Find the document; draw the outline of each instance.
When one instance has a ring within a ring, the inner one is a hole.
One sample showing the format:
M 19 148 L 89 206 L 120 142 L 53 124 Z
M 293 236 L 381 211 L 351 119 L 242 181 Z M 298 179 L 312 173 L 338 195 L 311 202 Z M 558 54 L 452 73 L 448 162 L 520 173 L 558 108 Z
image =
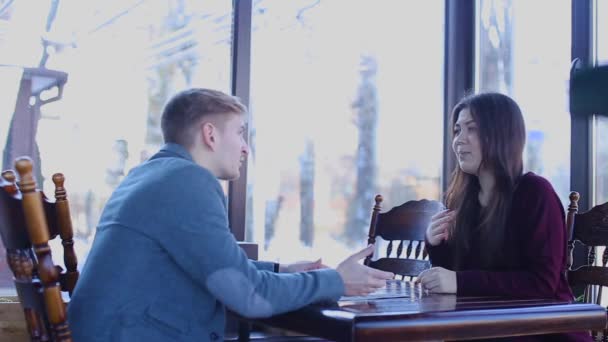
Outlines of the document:
M 395 280 L 387 280 L 387 285 L 365 296 L 342 296 L 339 301 L 354 301 L 369 300 L 387 298 L 397 298 L 420 297 L 423 292 L 421 284 L 416 284 L 411 281 Z

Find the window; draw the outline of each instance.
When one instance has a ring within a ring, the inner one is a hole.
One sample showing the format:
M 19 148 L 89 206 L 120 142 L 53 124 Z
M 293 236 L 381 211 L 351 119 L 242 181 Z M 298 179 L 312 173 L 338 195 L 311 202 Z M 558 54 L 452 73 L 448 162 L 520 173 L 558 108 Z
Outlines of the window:
M 597 14 L 596 12 L 597 24 L 596 36 L 597 48 L 596 46 L 598 63 L 604 65 L 608 64 L 608 42 L 605 41 L 608 37 L 608 1 L 604 0 L 599 0 L 596 2 L 597 6 Z
M 285 262 L 322 256 L 325 263 L 334 266 L 356 248 L 364 246 L 375 194 L 384 195 L 383 211 L 411 199 L 439 199 L 442 157 L 444 1 L 437 0 L 412 3 L 397 1 L 371 5 L 367 2 L 348 2 L 348 9 L 343 2 L 321 1 L 289 1 L 276 0 L 255 3 L 253 10 L 252 31 L 250 151 L 248 174 L 248 202 L 246 239 L 260 244 L 260 258 Z
M 595 173 L 596 177 L 595 182 L 595 200 L 596 204 L 608 202 L 608 118 L 604 116 L 597 117 L 596 135 L 595 139 L 596 153 L 596 168 Z
M 571 3 L 567 1 L 556 2 L 551 0 L 528 1 L 518 0 L 480 0 L 478 4 L 478 33 L 476 90 L 502 92 L 514 98 L 522 108 L 527 130 L 527 141 L 524 154 L 524 169 L 541 175 L 549 180 L 562 200 L 563 204 L 567 205 L 570 183 L 570 120 L 568 104 L 568 87 L 570 63 Z M 545 15 L 549 8 L 552 15 Z
M 192 86 L 214 88 L 230 93 L 230 75 L 232 28 L 232 5 L 230 1 L 218 0 L 201 2 L 197 0 L 177 1 L 99 1 L 91 2 L 61 1 L 50 32 L 44 34 L 57 45 L 52 49 L 45 67 L 65 72 L 69 74 L 62 100 L 42 106 L 36 141 L 39 146 L 42 172 L 47 178 L 43 185 L 45 192 L 51 194 L 53 190 L 50 174 L 61 171 L 66 175 L 66 187 L 71 208 L 79 266 L 83 265 L 94 235 L 99 216 L 110 194 L 130 169 L 145 160 L 162 145 L 159 120 L 162 108 L 169 97 L 179 90 Z M 9 32 L 26 32 L 17 38 L 24 45 L 13 45 L 24 57 L 33 56 L 32 51 L 42 51 L 40 36 L 44 31 L 37 23 L 44 22 L 48 12 L 42 11 L 38 17 L 32 18 L 32 6 L 27 6 L 27 2 L 15 1 L 12 6 L 12 16 L 6 20 Z M 2 110 L 14 109 L 20 70 L 11 82 L 10 97 L 1 99 Z M 55 262 L 62 260 L 60 241 L 52 246 Z M 11 116 L 2 116 L 0 128 L 6 129 Z M 37 65 L 40 57 L 28 58 L 28 67 Z M 38 31 L 32 35 L 26 27 L 37 27 Z
M 595 200 L 596 204 L 608 202 L 608 116 L 598 116 L 596 120 L 595 151 L 596 155 L 595 166 Z M 597 49 L 596 47 L 598 63 L 604 65 L 608 65 L 608 42 L 605 41 L 608 39 L 608 1 L 605 0 L 597 2 Z

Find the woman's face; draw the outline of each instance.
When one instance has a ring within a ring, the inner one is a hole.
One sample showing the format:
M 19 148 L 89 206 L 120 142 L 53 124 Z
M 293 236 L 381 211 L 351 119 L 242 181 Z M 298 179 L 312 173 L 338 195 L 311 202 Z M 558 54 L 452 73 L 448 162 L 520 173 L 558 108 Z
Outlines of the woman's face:
M 452 146 L 459 164 L 459 166 L 463 172 L 474 175 L 478 175 L 481 163 L 482 163 L 482 151 L 478 131 L 478 127 L 471 114 L 469 108 L 465 108 L 460 111 L 454 127 L 454 136 Z

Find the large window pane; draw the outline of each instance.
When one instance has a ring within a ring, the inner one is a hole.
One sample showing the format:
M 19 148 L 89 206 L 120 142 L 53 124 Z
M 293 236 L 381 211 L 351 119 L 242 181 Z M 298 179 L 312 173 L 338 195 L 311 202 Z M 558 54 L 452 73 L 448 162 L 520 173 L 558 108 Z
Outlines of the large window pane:
M 597 204 L 608 202 L 608 117 L 602 116 L 597 118 L 597 124 L 595 141 L 596 151 L 596 168 L 595 172 L 596 176 L 595 183 L 595 199 Z
M 570 121 L 568 105 L 568 86 L 570 62 L 571 12 L 571 1 L 540 0 L 536 1 L 516 0 L 480 0 L 478 4 L 478 20 L 477 79 L 476 90 L 481 91 L 498 91 L 512 96 L 519 104 L 523 112 L 527 130 L 527 142 L 525 150 L 525 169 L 544 176 L 551 182 L 564 204 L 567 204 L 570 184 Z M 552 15 L 545 15 L 549 10 Z
M 255 3 L 253 19 L 250 140 L 251 146 L 248 185 L 247 239 L 259 242 L 261 257 L 270 260 L 290 261 L 323 256 L 326 264 L 333 265 L 366 242 L 370 215 L 376 193 L 384 196 L 383 210 L 412 199 L 439 199 L 442 152 L 442 94 L 444 1 L 437 0 L 417 2 L 395 1 L 368 2 L 364 1 L 289 1 L 275 0 Z
M 80 267 L 84 264 L 101 211 L 110 194 L 130 169 L 149 157 L 162 143 L 160 128 L 160 113 L 167 99 L 175 92 L 191 86 L 215 88 L 226 92 L 230 92 L 232 2 L 223 0 L 205 1 L 192 0 L 158 1 L 68 1 L 59 1 L 56 17 L 49 32 L 44 35 L 57 43 L 47 60 L 46 67 L 68 73 L 68 80 L 61 100 L 42 106 L 36 139 L 40 152 L 40 164 L 46 179 L 42 185 L 46 193 L 52 193 L 53 189 L 50 174 L 60 171 L 66 175 L 66 185 L 75 232 L 75 243 Z M 32 36 L 31 30 L 20 39 L 34 39 L 33 49 L 29 41 L 13 45 L 22 55 L 37 56 L 26 60 L 28 67 L 37 65 L 40 59 L 36 51 L 43 51 L 39 40 L 44 31 L 40 29 Z M 31 1 L 14 1 L 11 19 L 29 20 L 27 14 L 35 7 Z M 9 93 L 12 103 L 1 103 L 3 111 L 10 107 L 10 114 L 15 107 L 14 96 L 18 89 L 18 76 Z M 62 261 L 61 246 L 58 242 L 53 245 L 54 260 Z M 10 32 L 29 27 L 22 23 L 9 21 Z M 12 115 L 1 116 L 1 129 L 5 130 Z
M 605 40 L 608 39 L 608 0 L 597 0 L 597 27 L 596 31 L 597 37 L 597 47 L 596 47 L 598 62 L 604 65 L 608 64 L 608 42 Z
M 595 185 L 595 195 L 596 203 L 603 203 L 608 201 L 608 117 L 604 116 L 599 116 L 597 120 L 595 143 L 596 154 Z M 608 0 L 598 0 L 597 5 L 597 44 L 598 62 L 603 65 L 608 65 Z

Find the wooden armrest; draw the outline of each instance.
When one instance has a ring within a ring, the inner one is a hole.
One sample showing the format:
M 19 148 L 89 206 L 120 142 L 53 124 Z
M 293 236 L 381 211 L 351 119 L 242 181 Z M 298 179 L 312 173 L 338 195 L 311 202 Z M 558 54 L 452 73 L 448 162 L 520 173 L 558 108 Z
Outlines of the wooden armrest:
M 59 276 L 60 288 L 61 286 L 61 291 L 69 292 L 71 296 L 71 294 L 77 282 L 79 276 L 79 272 L 75 271 L 77 272 L 68 272 L 60 273 Z
M 254 260 L 258 260 L 258 244 L 250 242 L 245 242 L 239 241 L 238 244 L 245 252 L 249 259 Z

